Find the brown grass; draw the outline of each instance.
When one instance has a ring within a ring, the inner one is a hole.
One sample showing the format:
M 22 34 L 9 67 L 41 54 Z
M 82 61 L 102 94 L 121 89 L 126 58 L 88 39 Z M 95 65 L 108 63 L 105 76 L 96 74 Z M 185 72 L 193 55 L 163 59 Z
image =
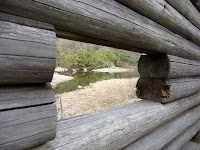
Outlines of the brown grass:
M 76 116 L 93 112 L 105 109 L 107 109 L 124 104 L 131 103 L 136 101 L 139 100 L 136 96 L 135 92 L 136 90 L 136 83 L 138 79 L 139 78 L 133 78 L 131 79 L 114 79 L 101 81 L 90 85 L 81 89 L 58 95 L 57 96 L 57 103 L 56 101 L 58 112 L 58 119 L 61 119 L 69 117 Z

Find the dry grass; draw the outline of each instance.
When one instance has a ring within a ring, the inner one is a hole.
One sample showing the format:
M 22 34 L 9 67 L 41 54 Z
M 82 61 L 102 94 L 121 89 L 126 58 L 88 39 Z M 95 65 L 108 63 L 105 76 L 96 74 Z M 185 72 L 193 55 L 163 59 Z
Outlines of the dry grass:
M 110 108 L 124 104 L 130 103 L 139 100 L 136 96 L 135 93 L 136 88 L 135 88 L 138 78 L 134 78 L 130 79 L 116 79 L 106 80 L 95 83 L 88 86 L 83 89 L 79 89 L 75 91 L 70 92 L 58 95 L 57 94 L 57 99 L 58 117 L 59 119 L 74 116 L 85 114 L 101 110 Z

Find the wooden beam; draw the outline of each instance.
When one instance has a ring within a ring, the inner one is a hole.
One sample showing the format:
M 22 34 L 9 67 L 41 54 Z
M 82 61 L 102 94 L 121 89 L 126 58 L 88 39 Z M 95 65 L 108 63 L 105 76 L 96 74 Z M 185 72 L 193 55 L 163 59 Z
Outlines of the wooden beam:
M 179 1 L 175 0 L 177 1 L 173 0 L 165 0 L 171 5 L 185 17 L 198 28 L 200 29 L 200 16 L 199 12 L 194 6 L 191 2 L 190 0 L 183 0 Z
M 163 148 L 161 149 L 164 150 L 182 150 L 182 149 L 186 143 L 192 139 L 192 138 L 200 128 L 200 120 L 199 120 L 196 122 L 190 127 L 186 130 L 184 131 L 178 136 L 169 143 Z M 192 148 L 191 150 L 193 150 Z
M 93 149 L 97 150 L 108 149 L 106 150 L 115 149 L 122 149 L 140 138 L 171 120 L 177 117 L 182 114 L 189 109 L 200 104 L 200 93 L 168 104 L 163 105 L 161 104 L 143 100 L 141 101 L 126 105 L 117 107 L 110 110 L 106 110 L 94 113 L 76 117 L 71 118 L 58 122 L 57 129 L 57 135 L 55 139 L 45 144 L 32 149 L 36 150 L 59 149 L 65 149 L 69 150 L 76 149 Z
M 115 0 L 123 4 L 133 10 L 151 19 L 169 29 L 175 33 L 180 35 L 190 41 L 191 41 L 199 46 L 200 46 L 200 30 L 191 23 L 177 11 L 170 5 L 165 1 L 163 0 L 155 0 L 151 1 L 141 0 Z
M 140 78 L 137 83 L 136 88 L 137 88 L 136 93 L 138 98 L 149 100 L 156 102 L 166 103 L 169 102 L 180 99 L 181 98 L 189 96 L 198 92 L 200 92 L 200 78 L 190 78 L 170 79 L 167 80 L 163 79 L 158 79 L 144 78 Z
M 185 143 L 187 144 L 181 149 L 184 150 L 199 150 L 200 148 L 200 144 L 189 141 L 190 142 Z
M 61 30 L 82 35 L 88 36 L 92 38 L 100 39 L 119 44 L 130 46 L 134 49 L 132 50 L 139 49 L 142 53 L 147 51 L 152 52 L 152 50 L 161 53 L 166 53 L 200 61 L 200 48 L 191 42 L 190 42 L 171 32 L 165 28 L 159 25 L 147 18 L 131 10 L 117 2 L 110 0 L 109 1 L 89 0 L 74 1 L 70 0 L 61 2 L 52 0 L 47 1 L 45 0 L 34 0 L 36 1 L 28 0 L 10 0 L 4 1 L 0 0 L 0 11 L 25 17 L 49 23 L 55 25 L 55 28 Z
M 190 0 L 197 9 L 200 13 L 200 0 Z
M 41 105 L 53 103 L 55 102 L 55 98 L 54 93 L 49 83 L 45 84 L 41 84 L 27 85 L 0 85 L 0 111 L 4 110 L 13 109 L 19 108 L 26 107 Z
M 49 105 L 40 106 L 34 107 L 17 109 L 5 111 L 1 111 L 0 114 L 0 149 L 6 150 L 13 149 L 13 147 L 17 150 L 26 149 L 46 142 L 53 139 L 55 137 L 56 131 L 55 132 L 57 119 L 56 116 L 56 107 L 53 103 Z
M 200 106 L 197 106 L 197 107 L 188 111 L 167 123 L 161 126 L 147 135 L 143 137 L 126 148 L 123 150 L 160 150 L 167 144 L 171 141 L 172 141 L 183 132 L 186 130 L 196 122 L 200 119 Z M 199 127 L 200 127 L 200 120 L 199 123 L 197 127 Z M 196 129 L 198 130 L 200 128 Z M 174 149 L 169 149 L 172 150 Z
M 189 60 L 174 56 L 162 54 L 155 54 L 151 55 L 142 55 L 139 60 L 138 63 L 138 71 L 141 77 L 148 78 L 179 78 L 192 77 L 196 77 L 200 76 L 200 62 L 194 61 Z

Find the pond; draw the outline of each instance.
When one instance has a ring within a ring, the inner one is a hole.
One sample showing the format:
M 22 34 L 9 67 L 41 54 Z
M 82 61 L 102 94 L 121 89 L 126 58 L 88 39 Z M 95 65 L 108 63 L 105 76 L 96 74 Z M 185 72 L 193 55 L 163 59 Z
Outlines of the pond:
M 74 78 L 74 79 L 69 81 L 63 82 L 57 85 L 54 91 L 57 94 L 63 94 L 61 93 L 72 91 L 78 89 L 78 86 L 80 86 L 84 87 L 90 84 L 90 83 L 94 83 L 98 81 L 106 80 L 111 79 L 117 79 L 126 78 L 139 77 L 139 76 L 138 72 L 128 72 L 116 73 L 94 72 L 90 71 L 92 72 L 77 72 L 76 74 L 72 75 L 71 73 L 67 72 L 61 73 L 61 74 L 69 76 L 73 76 Z

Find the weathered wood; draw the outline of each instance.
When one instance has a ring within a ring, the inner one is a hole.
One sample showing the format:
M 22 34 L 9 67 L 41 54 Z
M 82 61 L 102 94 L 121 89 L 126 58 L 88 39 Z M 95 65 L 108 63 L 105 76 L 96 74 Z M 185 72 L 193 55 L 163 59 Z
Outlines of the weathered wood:
M 106 110 L 95 113 L 85 115 L 60 121 L 57 126 L 57 134 L 54 140 L 33 149 L 36 150 L 61 149 L 65 149 L 69 150 L 73 149 L 80 149 L 84 150 L 93 149 L 97 150 L 108 149 L 106 150 L 115 149 L 122 149 L 143 136 L 183 113 L 188 110 L 188 109 L 200 104 L 199 98 L 200 94 L 199 92 L 198 94 L 164 105 L 161 104 L 143 100 L 138 102 L 114 108 L 110 110 Z
M 55 29 L 53 25 L 46 23 L 34 20 L 21 17 L 13 15 L 12 15 L 5 13 L 0 12 L 0 21 L 3 21 L 10 22 L 18 24 L 27 26 L 32 27 L 43 29 L 48 30 L 55 31 Z
M 32 106 L 39 105 L 47 104 L 55 102 L 55 98 L 54 93 L 49 83 L 45 84 L 29 85 L 22 85 L 18 86 L 14 85 L 10 85 L 4 86 L 6 85 L 0 85 L 0 110 L 12 109 L 17 108 Z
M 200 150 L 200 144 L 189 141 L 182 149 L 183 150 Z
M 195 77 L 200 76 L 200 62 L 194 61 L 174 56 L 162 54 L 150 54 L 148 55 L 142 55 L 139 60 L 138 63 L 138 71 L 141 77 L 148 78 L 176 78 L 191 77 Z
M 137 97 L 143 99 L 149 100 L 157 102 L 165 103 L 180 99 L 181 98 L 186 97 L 195 93 L 200 92 L 200 78 L 190 78 L 170 79 L 166 79 L 168 80 L 162 79 L 158 79 L 144 78 L 140 78 L 137 83 L 136 88 L 137 88 L 136 93 Z
M 55 128 L 56 130 L 56 124 L 57 120 L 56 113 L 56 108 L 54 104 L 49 104 L 51 105 L 38 106 L 34 107 L 17 109 L 5 111 L 1 111 L 0 114 L 0 149 L 9 150 L 14 148 L 15 150 L 25 149 L 44 143 L 54 138 L 56 133 Z
M 190 0 L 197 9 L 200 13 L 200 0 Z
M 185 17 L 198 28 L 200 29 L 200 16 L 199 12 L 194 6 L 191 2 L 190 0 L 180 0 L 182 1 L 174 0 L 165 0 L 170 4 Z
M 169 29 L 175 33 L 180 35 L 185 38 L 200 46 L 200 30 L 191 23 L 177 11 L 170 5 L 164 0 L 153 0 L 149 1 L 143 0 L 115 0 L 121 3 L 135 11 L 151 19 Z
M 160 150 L 167 144 L 175 138 L 192 125 L 197 121 L 200 119 L 200 106 L 197 107 L 188 111 L 167 123 L 163 125 L 147 135 L 143 137 L 126 148 L 124 149 L 127 150 Z M 200 127 L 200 124 L 198 124 L 199 125 Z
M 65 1 L 43 0 L 38 0 L 34 1 L 30 0 L 23 0 L 19 1 L 15 0 L 9 0 L 5 1 L 1 0 L 0 3 L 0 11 L 9 13 L 49 23 L 55 25 L 56 29 L 79 34 L 104 40 L 123 45 L 132 46 L 133 51 L 137 51 L 144 52 L 143 50 L 152 52 L 152 50 L 157 52 L 168 53 L 174 55 L 196 60 L 200 60 L 200 48 L 194 44 L 188 41 L 173 33 L 159 25 L 147 18 L 132 11 L 119 3 L 112 0 L 107 1 L 91 0 L 72 1 L 72 0 Z
M 200 120 L 197 121 L 197 122 L 186 130 L 182 132 L 179 136 L 174 139 L 163 148 L 161 149 L 164 150 L 181 150 L 187 142 L 191 140 L 192 138 L 200 128 Z
M 194 137 L 193 137 L 191 141 L 195 142 L 196 143 L 200 143 L 200 131 L 198 131 Z

